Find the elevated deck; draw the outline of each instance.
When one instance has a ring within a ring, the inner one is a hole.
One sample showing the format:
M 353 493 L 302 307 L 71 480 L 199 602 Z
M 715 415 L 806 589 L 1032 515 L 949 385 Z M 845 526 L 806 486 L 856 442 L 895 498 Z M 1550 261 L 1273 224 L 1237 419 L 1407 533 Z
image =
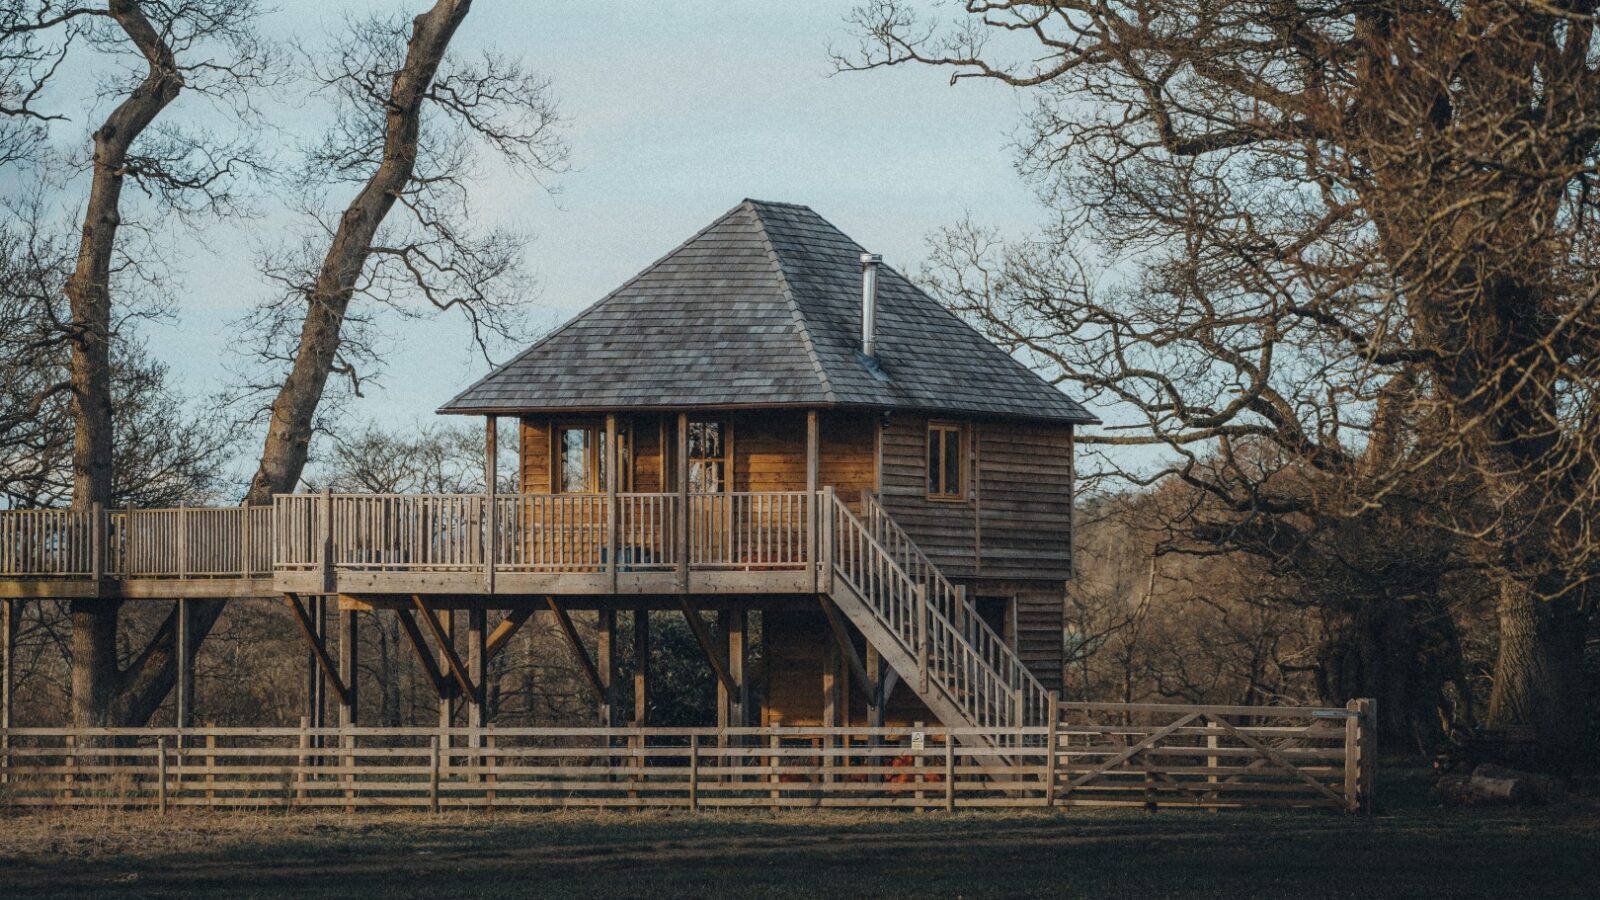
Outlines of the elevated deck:
M 747 492 L 710 494 L 582 494 L 449 495 L 281 494 L 270 507 L 135 509 L 112 511 L 0 510 L 0 597 L 211 598 L 305 594 L 549 595 L 784 594 L 816 592 L 820 567 L 815 524 L 823 492 Z

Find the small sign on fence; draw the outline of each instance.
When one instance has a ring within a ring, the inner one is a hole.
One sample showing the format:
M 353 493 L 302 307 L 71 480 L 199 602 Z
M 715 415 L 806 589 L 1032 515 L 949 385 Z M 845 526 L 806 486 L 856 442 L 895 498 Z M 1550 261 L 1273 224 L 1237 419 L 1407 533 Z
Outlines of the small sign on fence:
M 921 751 L 925 750 L 926 740 L 926 734 L 922 731 L 913 731 L 911 734 L 911 749 L 914 751 Z

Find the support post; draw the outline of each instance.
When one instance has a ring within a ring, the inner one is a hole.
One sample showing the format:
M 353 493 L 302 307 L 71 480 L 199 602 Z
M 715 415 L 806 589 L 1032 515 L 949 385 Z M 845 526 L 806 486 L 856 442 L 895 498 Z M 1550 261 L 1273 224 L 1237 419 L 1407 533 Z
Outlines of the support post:
M 700 808 L 699 797 L 699 763 L 700 759 L 699 746 L 699 733 L 692 733 L 690 737 L 689 782 L 690 808 L 692 812 L 698 813 Z
M 190 728 L 193 720 L 194 672 L 191 614 L 191 599 L 178 599 L 176 603 L 177 620 L 175 641 L 177 673 L 175 723 L 179 730 Z M 180 733 L 179 742 L 181 746 L 183 738 Z
M 320 498 L 322 532 L 321 537 L 320 568 L 322 579 L 322 589 L 324 593 L 332 593 L 336 587 L 336 578 L 334 562 L 334 529 L 332 495 L 331 489 L 324 488 Z
M 0 732 L 0 766 L 4 770 L 0 784 L 9 783 L 10 753 L 11 739 L 8 731 L 13 725 L 13 694 L 15 670 L 14 658 L 17 623 L 17 600 L 8 598 L 0 601 Z
M 481 606 L 468 610 L 468 632 L 467 665 L 470 681 L 474 688 L 472 695 L 468 699 L 468 724 L 475 729 L 487 728 L 488 721 L 487 692 L 489 656 L 486 641 L 487 611 Z M 475 735 L 471 746 L 481 746 L 480 737 Z
M 687 593 L 689 589 L 689 551 L 690 543 L 688 497 L 688 418 L 686 413 L 679 413 L 677 423 L 676 485 L 677 491 L 677 538 L 678 546 L 677 587 L 679 591 Z
M 485 418 L 485 471 L 484 552 L 484 576 L 485 592 L 490 595 L 494 594 L 496 587 L 496 563 L 498 558 L 500 535 L 498 525 L 497 479 L 498 446 L 497 431 L 498 417 L 491 415 Z
M 616 648 L 616 612 L 613 608 L 599 611 L 599 625 L 597 637 L 597 658 L 596 663 L 600 679 L 601 693 L 599 716 L 602 726 L 608 728 L 618 726 L 620 710 L 617 701 L 618 662 Z
M 618 554 L 617 501 L 621 455 L 617 443 L 617 419 L 614 413 L 605 416 L 605 434 L 603 472 L 605 478 L 606 506 L 605 534 L 606 538 L 606 570 L 610 583 L 610 591 L 614 596 L 618 589 Z
M 340 678 L 345 688 L 345 693 L 341 700 L 339 711 L 339 726 L 343 729 L 358 725 L 358 708 L 359 622 L 357 610 L 339 609 L 338 622 L 340 649 L 339 666 Z
M 731 725 L 737 729 L 750 725 L 750 682 L 746 676 L 750 655 L 749 628 L 749 610 L 739 607 L 727 612 L 723 629 L 728 647 L 728 675 L 733 681 L 733 714 L 729 717 Z
M 107 570 L 106 566 L 109 522 L 102 503 L 96 502 L 92 504 L 90 520 L 91 576 L 98 594 Z
M 819 542 L 818 507 L 818 493 L 820 481 L 820 444 L 819 415 L 817 409 L 807 410 L 806 464 L 807 502 L 807 560 L 811 567 L 812 593 L 818 592 L 821 563 L 817 551 Z
M 633 723 L 635 727 L 642 728 L 647 725 L 651 682 L 649 674 L 650 652 L 650 627 L 649 610 L 642 606 L 634 610 L 633 652 L 634 656 L 634 704 Z
M 450 672 L 450 658 L 454 650 L 454 611 L 449 609 L 439 610 L 435 613 L 424 609 L 423 614 L 430 616 L 437 616 L 438 629 L 434 636 L 439 642 L 439 664 L 441 672 Z M 438 726 L 442 730 L 454 727 L 454 698 L 460 694 L 459 684 L 455 684 L 440 700 Z M 441 733 L 440 738 L 445 747 L 449 746 L 449 736 Z

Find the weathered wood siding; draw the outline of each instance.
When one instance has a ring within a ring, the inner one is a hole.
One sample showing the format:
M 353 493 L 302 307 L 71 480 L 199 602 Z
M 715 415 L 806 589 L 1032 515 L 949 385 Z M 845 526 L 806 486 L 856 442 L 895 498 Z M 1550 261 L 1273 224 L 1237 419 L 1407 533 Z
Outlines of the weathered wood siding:
M 806 487 L 806 418 L 802 411 L 773 411 L 738 414 L 727 419 L 731 428 L 733 462 L 732 489 L 736 491 L 804 491 Z
M 1070 576 L 1073 472 L 1072 435 L 1070 427 L 1012 423 L 983 423 L 977 426 L 978 516 L 979 575 L 986 578 L 1065 580 Z
M 549 420 L 542 418 L 523 418 L 520 424 L 520 448 L 521 460 L 520 471 L 521 490 L 525 493 L 547 493 L 551 491 L 551 426 Z
M 764 725 L 819 726 L 824 724 L 825 704 L 824 673 L 835 638 L 820 611 L 770 610 L 763 612 L 766 670 L 762 721 Z M 938 720 L 903 682 L 891 697 L 885 714 L 887 726 L 906 726 L 918 722 L 930 723 Z M 854 683 L 848 663 L 841 663 L 842 681 L 848 700 L 841 712 L 840 725 L 863 725 L 868 721 L 866 697 L 861 685 Z
M 826 412 L 819 416 L 819 481 L 821 486 L 833 486 L 841 497 L 852 504 L 856 503 L 863 491 L 875 491 L 877 482 L 876 463 L 876 430 L 880 416 L 875 413 L 847 412 Z

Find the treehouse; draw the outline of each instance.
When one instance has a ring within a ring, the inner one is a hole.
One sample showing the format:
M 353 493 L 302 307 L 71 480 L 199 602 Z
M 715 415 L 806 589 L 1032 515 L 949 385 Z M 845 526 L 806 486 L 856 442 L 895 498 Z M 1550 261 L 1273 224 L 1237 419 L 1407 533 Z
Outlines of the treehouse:
M 485 417 L 488 493 L 469 495 L 284 494 L 270 507 L 238 509 L 19 511 L 0 514 L 0 593 L 7 597 L 178 598 L 180 604 L 243 596 L 288 597 L 345 722 L 354 722 L 357 614 L 397 614 L 439 690 L 446 722 L 456 703 L 481 725 L 487 661 L 534 614 L 551 614 L 566 634 L 607 723 L 645 722 L 649 665 L 636 667 L 633 710 L 620 709 L 617 661 L 626 652 L 648 660 L 650 610 L 684 615 L 717 679 L 721 724 L 874 725 L 936 721 L 952 727 L 1006 728 L 1044 723 L 1063 665 L 1063 592 L 1072 568 L 1073 429 L 1094 418 L 805 206 L 746 200 L 563 326 L 445 404 L 440 414 Z M 495 493 L 500 422 L 516 422 L 518 492 Z M 752 684 L 748 658 L 756 621 L 766 660 L 762 684 Z M 592 648 L 573 623 L 594 614 L 599 637 Z M 633 617 L 631 647 L 618 645 L 618 617 Z M 338 634 L 328 635 L 323 610 L 332 601 L 340 612 Z

